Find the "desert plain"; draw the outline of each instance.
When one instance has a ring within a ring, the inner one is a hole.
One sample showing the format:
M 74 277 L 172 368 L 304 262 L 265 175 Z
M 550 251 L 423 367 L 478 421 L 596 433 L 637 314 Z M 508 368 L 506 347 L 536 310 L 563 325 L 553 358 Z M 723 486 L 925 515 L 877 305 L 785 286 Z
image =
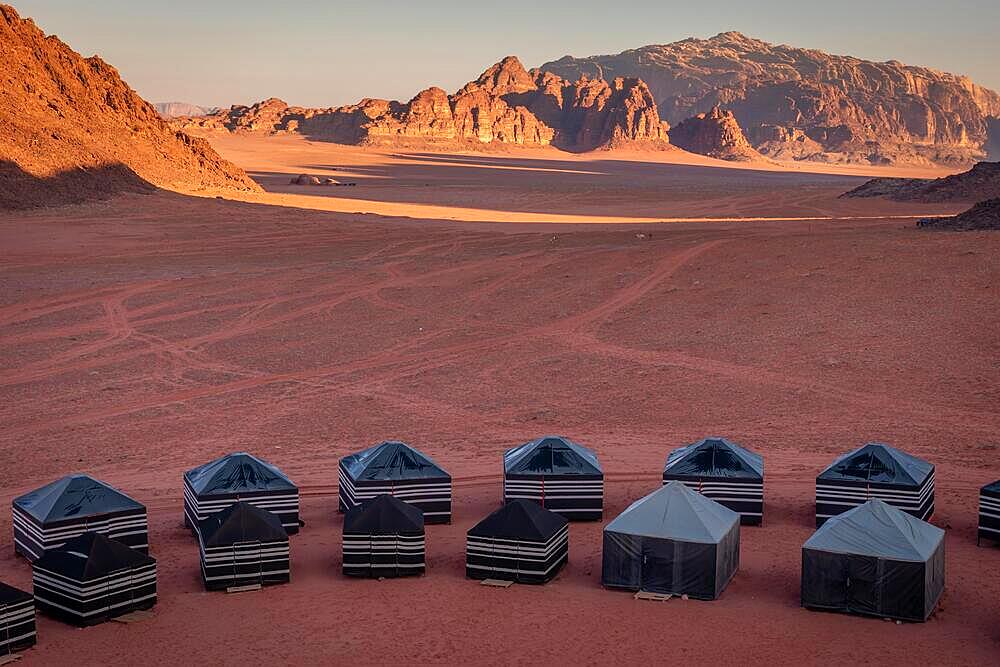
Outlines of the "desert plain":
M 148 505 L 151 547 L 160 568 L 155 619 L 78 630 L 39 616 L 40 646 L 24 655 L 23 664 L 313 663 L 451 663 L 652 664 L 667 660 L 738 664 L 890 663 L 916 650 L 926 664 L 992 665 L 1000 652 L 1000 548 L 975 546 L 977 489 L 1000 476 L 1000 262 L 1000 236 L 987 232 L 954 233 L 917 230 L 914 217 L 958 212 L 966 206 L 838 199 L 839 194 L 888 169 L 774 163 L 742 165 L 667 153 L 511 151 L 430 153 L 343 147 L 294 137 L 209 136 L 217 151 L 248 171 L 266 192 L 211 196 L 161 192 L 0 216 L 0 452 L 0 504 L 68 472 L 89 471 Z M 464 578 L 465 531 L 500 503 L 503 450 L 549 432 L 566 435 L 598 451 L 606 472 L 605 521 L 658 486 L 667 451 L 707 435 L 724 435 L 763 454 L 766 464 L 764 524 L 743 528 L 740 571 L 718 601 L 646 602 L 600 587 L 602 522 L 571 524 L 569 565 L 550 585 L 491 589 Z M 814 476 L 837 455 L 869 440 L 889 442 L 937 465 L 937 525 L 946 529 L 946 593 L 928 623 L 910 624 L 807 611 L 799 607 L 800 547 L 814 530 Z M 235 596 L 203 591 L 196 541 L 182 523 L 182 471 L 225 453 L 242 449 L 272 461 L 300 485 L 305 528 L 292 539 L 292 584 Z M 390 437 L 404 440 L 433 456 L 455 478 L 453 523 L 427 527 L 427 576 L 390 581 L 352 580 L 341 576 L 336 464 L 340 457 Z M 8 548 L 0 551 L 0 580 L 30 588 L 30 568 Z M 354 187 L 290 186 L 299 172 L 333 177 Z M 11 534 L 10 514 L 0 512 L 0 534 Z

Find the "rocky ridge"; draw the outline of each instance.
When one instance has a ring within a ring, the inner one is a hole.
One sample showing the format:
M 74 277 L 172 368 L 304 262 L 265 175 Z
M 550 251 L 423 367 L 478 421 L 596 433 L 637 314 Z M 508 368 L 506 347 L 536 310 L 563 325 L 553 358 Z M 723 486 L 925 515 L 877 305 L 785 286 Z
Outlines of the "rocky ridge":
M 753 148 L 745 136 L 732 111 L 724 110 L 716 105 L 710 112 L 699 114 L 683 121 L 671 129 L 669 134 L 671 142 L 678 147 L 691 152 L 731 161 L 748 161 L 762 158 L 761 154 Z
M 1000 162 L 979 162 L 966 172 L 933 179 L 875 178 L 841 196 L 847 198 L 871 198 L 880 197 L 900 201 L 914 201 L 930 203 L 958 201 L 980 201 L 988 199 L 1000 198 Z

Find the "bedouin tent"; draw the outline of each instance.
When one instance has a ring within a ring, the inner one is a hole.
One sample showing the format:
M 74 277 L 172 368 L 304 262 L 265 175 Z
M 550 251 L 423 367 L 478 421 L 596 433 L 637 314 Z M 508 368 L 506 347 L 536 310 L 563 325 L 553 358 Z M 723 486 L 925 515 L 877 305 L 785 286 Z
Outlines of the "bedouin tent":
M 147 514 L 145 506 L 110 486 L 85 474 L 75 474 L 61 479 L 14 499 L 12 505 L 15 550 L 33 562 L 51 549 L 63 546 L 71 539 L 87 532 L 102 533 L 128 546 L 148 553 L 148 533 Z
M 724 438 L 710 437 L 674 450 L 668 456 L 662 476 L 664 485 L 671 481 L 680 481 L 697 491 L 740 514 L 741 524 L 758 525 L 762 523 L 763 505 L 764 462 L 761 456 Z
M 299 489 L 277 467 L 245 452 L 230 454 L 188 471 L 183 475 L 185 524 L 195 529 L 202 520 L 236 502 L 247 502 L 276 514 L 289 534 L 297 533 L 299 529 Z
M 36 644 L 35 602 L 32 595 L 23 591 L 0 582 L 0 658 Z
M 467 531 L 467 577 L 475 579 L 493 578 L 531 584 L 542 584 L 552 579 L 568 560 L 568 520 L 561 515 L 541 507 L 536 501 L 517 499 L 508 502 Z
M 984 538 L 1000 542 L 1000 480 L 981 487 L 979 499 L 979 517 L 977 539 L 977 544 Z
M 424 574 L 425 570 L 425 540 L 424 517 L 420 509 L 388 494 L 383 494 L 349 510 L 345 515 L 343 531 L 343 573 L 350 576 L 367 577 L 395 577 Z
M 63 547 L 49 551 L 33 564 L 33 584 L 37 609 L 47 614 L 81 626 L 94 625 L 133 611 L 152 608 L 157 601 L 157 583 L 156 560 L 150 556 L 99 533 L 88 532 L 69 541 Z
M 207 590 L 219 590 L 237 586 L 281 584 L 290 581 L 290 555 L 288 535 L 277 516 L 268 511 L 244 502 L 237 502 L 200 522 L 198 531 L 201 566 L 204 585 Z
M 934 512 L 934 465 L 882 443 L 869 443 L 839 457 L 816 477 L 816 525 L 820 526 L 826 520 L 874 498 L 878 498 L 920 519 L 927 520 Z
M 534 500 L 547 509 L 558 513 L 571 520 L 600 520 L 603 515 L 603 470 L 594 452 L 566 438 L 555 436 L 546 436 L 511 449 L 504 454 L 504 501 L 519 499 Z
M 452 477 L 426 455 L 402 442 L 387 441 L 341 459 L 339 467 L 339 510 L 344 512 L 371 498 L 384 494 L 392 495 L 419 508 L 423 512 L 425 523 L 449 523 L 451 519 Z
M 687 595 L 694 598 L 711 600 L 718 597 L 735 574 L 739 566 L 740 522 L 738 514 L 689 488 L 681 482 L 672 481 L 632 504 L 604 528 L 602 582 L 607 587 L 666 594 Z
M 802 550 L 801 600 L 803 607 L 860 614 L 910 621 L 925 621 L 933 610 L 944 588 L 944 531 L 880 500 L 874 499 L 826 521 L 805 543 Z

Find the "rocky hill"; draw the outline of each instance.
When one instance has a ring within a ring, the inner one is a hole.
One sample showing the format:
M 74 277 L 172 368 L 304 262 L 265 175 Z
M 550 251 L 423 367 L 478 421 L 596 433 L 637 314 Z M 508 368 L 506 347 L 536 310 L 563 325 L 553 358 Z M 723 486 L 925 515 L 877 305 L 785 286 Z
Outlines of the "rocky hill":
M 1000 142 L 994 135 L 1000 131 L 1000 96 L 964 77 L 892 61 L 880 63 L 783 45 L 774 45 L 730 31 L 709 39 L 689 39 L 670 44 L 646 46 L 617 54 L 577 58 L 568 56 L 541 66 L 541 70 L 567 79 L 636 77 L 648 84 L 663 118 L 673 125 L 719 106 L 732 111 L 754 148 L 769 157 L 883 164 L 965 164 L 985 157 L 985 149 Z
M 224 129 L 232 132 L 297 133 L 316 139 L 348 144 L 410 146 L 469 147 L 496 144 L 535 146 L 553 145 L 568 150 L 580 151 L 631 144 L 655 147 L 667 146 L 669 125 L 661 121 L 653 95 L 640 79 L 620 77 L 609 81 L 585 78 L 572 82 L 538 70 L 527 71 L 517 58 L 510 56 L 485 71 L 481 76 L 450 95 L 438 87 L 426 88 L 407 103 L 367 98 L 354 105 L 325 109 L 296 108 L 274 98 L 249 106 L 236 106 L 202 118 L 179 119 L 174 126 L 185 129 Z
M 970 209 L 955 216 L 921 219 L 917 226 L 925 228 L 958 231 L 973 231 L 1000 230 L 1000 198 L 979 202 Z
M 1000 198 L 1000 162 L 980 162 L 968 171 L 936 179 L 875 178 L 841 196 L 848 198 L 867 198 L 882 197 L 898 201 L 916 201 L 930 203 L 960 201 L 977 201 Z
M 206 107 L 183 102 L 159 102 L 152 104 L 160 116 L 165 119 L 180 117 L 196 117 L 208 115 L 219 110 L 215 107 Z
M 127 86 L 115 69 L 97 57 L 83 58 L 53 35 L 48 37 L 29 20 L 21 19 L 12 7 L 0 4 L 0 202 L 0 208 L 19 208 L 76 202 L 126 191 L 149 190 L 153 185 L 172 189 L 231 188 L 254 190 L 259 188 L 243 171 L 221 158 L 206 142 L 174 131 L 161 119 L 154 108 Z
M 697 115 L 683 121 L 671 129 L 669 134 L 671 142 L 678 147 L 688 151 L 730 161 L 746 161 L 762 158 L 761 154 L 753 148 L 745 136 L 732 111 L 723 110 L 718 105 L 709 112 Z

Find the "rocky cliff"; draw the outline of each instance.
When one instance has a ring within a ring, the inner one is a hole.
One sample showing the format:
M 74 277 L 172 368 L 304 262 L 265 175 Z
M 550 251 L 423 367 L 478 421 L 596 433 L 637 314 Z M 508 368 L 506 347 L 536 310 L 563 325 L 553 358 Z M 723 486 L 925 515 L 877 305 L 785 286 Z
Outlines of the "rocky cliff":
M 671 143 L 687 151 L 702 154 L 721 159 L 735 161 L 747 161 L 763 157 L 751 145 L 745 136 L 732 111 L 723 110 L 717 105 L 710 112 L 697 115 L 681 122 L 670 131 Z
M 878 178 L 871 180 L 841 196 L 848 198 L 865 198 L 882 197 L 899 201 L 915 201 L 933 203 L 937 202 L 972 201 L 1000 198 L 1000 162 L 980 162 L 968 171 L 935 179 Z
M 919 227 L 954 231 L 975 231 L 1000 230 L 1000 198 L 983 201 L 978 203 L 968 210 L 955 216 L 923 219 L 917 222 Z
M 964 77 L 892 61 L 880 63 L 765 42 L 730 31 L 709 39 L 689 39 L 667 45 L 651 45 L 613 55 L 574 58 L 569 56 L 542 65 L 541 70 L 567 79 L 639 77 L 649 86 L 663 119 L 675 124 L 719 106 L 732 111 L 755 149 L 771 157 L 846 162 L 909 164 L 965 164 L 985 156 L 984 148 L 991 144 L 991 128 L 1000 131 L 993 119 L 1000 117 L 1000 96 Z
M 204 140 L 191 138 L 170 128 L 150 105 L 129 88 L 115 69 L 97 57 L 83 58 L 54 36 L 48 37 L 29 20 L 21 19 L 13 8 L 0 4 L 0 200 L 0 208 L 18 208 L 75 202 L 123 191 L 147 190 L 153 185 L 176 189 L 227 188 L 254 190 L 259 188 L 243 171 L 221 158 Z
M 669 125 L 661 121 L 653 96 L 642 80 L 621 77 L 610 81 L 586 78 L 571 82 L 546 72 L 526 70 L 517 58 L 509 56 L 451 95 L 436 86 L 422 91 L 407 103 L 367 98 L 354 105 L 325 109 L 294 108 L 274 98 L 249 106 L 236 106 L 206 117 L 179 119 L 175 126 L 190 129 L 223 129 L 234 132 L 300 133 L 312 138 L 349 144 L 380 145 L 430 145 L 458 147 L 504 144 L 531 146 L 554 145 L 571 151 L 629 144 L 652 146 L 667 145 Z

